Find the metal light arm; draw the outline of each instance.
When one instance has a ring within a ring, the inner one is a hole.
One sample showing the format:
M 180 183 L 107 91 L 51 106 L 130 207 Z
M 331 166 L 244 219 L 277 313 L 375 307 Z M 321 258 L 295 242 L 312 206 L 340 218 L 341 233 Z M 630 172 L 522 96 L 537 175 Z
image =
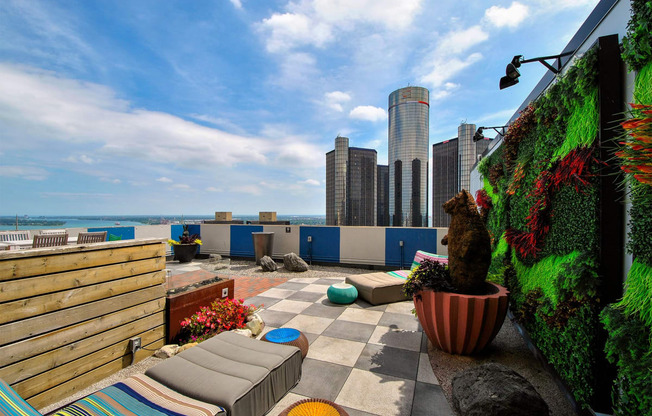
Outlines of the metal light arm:
M 522 59 L 522 56 L 519 57 L 518 61 L 520 64 L 525 63 L 536 62 L 540 62 L 556 75 L 561 71 L 561 59 L 562 57 L 570 55 L 574 53 L 574 51 L 570 51 L 559 55 L 555 55 L 535 58 L 527 59 Z M 556 68 L 547 62 L 548 59 L 555 59 L 557 66 Z

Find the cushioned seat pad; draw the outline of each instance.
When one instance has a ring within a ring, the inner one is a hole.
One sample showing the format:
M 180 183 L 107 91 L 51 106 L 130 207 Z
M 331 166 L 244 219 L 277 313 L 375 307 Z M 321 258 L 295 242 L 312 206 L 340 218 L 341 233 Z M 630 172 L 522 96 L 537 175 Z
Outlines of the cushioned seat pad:
M 373 305 L 403 301 L 409 299 L 403 292 L 403 285 L 406 280 L 383 272 L 376 272 L 364 274 L 353 275 L 346 277 L 345 282 L 350 284 L 356 287 L 358 291 L 358 296 Z
M 292 346 L 268 343 L 228 332 L 224 332 L 149 369 L 145 374 L 166 386 L 189 397 L 225 408 L 229 415 L 238 416 L 254 416 L 263 415 L 293 387 L 300 380 L 302 359 L 300 350 Z

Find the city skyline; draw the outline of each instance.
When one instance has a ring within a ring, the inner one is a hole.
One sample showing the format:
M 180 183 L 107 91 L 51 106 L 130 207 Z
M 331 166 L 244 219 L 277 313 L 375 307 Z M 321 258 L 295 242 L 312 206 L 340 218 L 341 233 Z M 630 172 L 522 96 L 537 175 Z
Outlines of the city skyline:
M 516 53 L 529 57 L 558 54 L 598 1 L 569 2 L 558 0 L 471 2 L 462 10 L 456 2 L 427 0 L 342 2 L 321 0 L 279 1 L 257 4 L 244 0 L 187 3 L 142 1 L 91 2 L 35 1 L 7 1 L 0 3 L 0 145 L 0 215 L 131 214 L 170 212 L 185 214 L 220 211 L 254 214 L 260 211 L 296 212 L 299 201 L 305 214 L 324 215 L 324 157 L 337 133 L 355 138 L 360 147 L 378 149 L 378 164 L 388 163 L 386 95 L 407 85 L 421 85 L 431 90 L 430 145 L 454 137 L 462 119 L 482 125 L 504 125 L 546 70 L 541 64 L 523 67 L 520 85 L 501 92 L 497 85 L 507 63 Z

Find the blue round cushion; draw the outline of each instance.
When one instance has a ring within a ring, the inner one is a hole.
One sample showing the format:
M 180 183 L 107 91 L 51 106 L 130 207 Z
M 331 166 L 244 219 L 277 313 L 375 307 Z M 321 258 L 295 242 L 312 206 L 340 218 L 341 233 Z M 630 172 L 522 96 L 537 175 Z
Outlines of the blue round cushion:
M 289 328 L 280 328 L 269 331 L 265 336 L 268 341 L 276 343 L 285 343 L 294 341 L 300 337 L 300 333 L 297 329 Z
M 350 304 L 354 302 L 358 297 L 358 293 L 357 289 L 353 286 L 349 284 L 343 283 L 339 283 L 330 286 L 327 291 L 327 296 L 329 300 L 333 303 L 340 304 Z

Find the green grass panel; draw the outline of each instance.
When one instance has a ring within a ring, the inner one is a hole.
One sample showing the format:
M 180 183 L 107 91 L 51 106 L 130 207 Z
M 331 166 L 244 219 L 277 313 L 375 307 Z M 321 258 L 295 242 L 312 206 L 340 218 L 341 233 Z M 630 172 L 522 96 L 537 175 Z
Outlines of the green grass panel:
M 549 326 L 538 313 L 533 322 L 525 325 L 532 339 L 571 390 L 576 400 L 582 407 L 587 408 L 592 399 L 596 377 L 595 366 L 598 351 L 596 334 L 598 323 L 596 313 L 591 305 L 585 304 L 567 322 L 563 327 Z
M 644 66 L 636 76 L 635 85 L 635 102 L 642 104 L 652 104 L 652 62 L 650 62 Z
M 626 282 L 626 290 L 622 300 L 617 305 L 623 308 L 625 312 L 630 315 L 634 315 L 652 330 L 652 267 L 646 265 L 636 260 L 635 260 L 632 265 L 628 274 Z
M 583 188 L 579 193 L 574 186 L 566 185 L 554 194 L 551 199 L 553 209 L 551 215 L 550 231 L 545 241 L 541 256 L 556 255 L 563 255 L 577 250 L 581 251 L 596 252 L 598 244 L 598 228 L 599 224 L 598 207 L 598 193 L 594 186 Z
M 542 259 L 533 265 L 528 267 L 518 259 L 514 252 L 512 256 L 512 262 L 516 271 L 518 279 L 524 292 L 528 292 L 540 289 L 545 297 L 555 306 L 560 302 L 560 287 L 569 285 L 561 285 L 557 280 L 570 278 L 574 278 L 577 276 L 565 276 L 569 265 L 577 260 L 581 253 L 577 250 L 564 256 L 550 256 Z
M 652 267 L 652 187 L 646 185 L 632 179 L 631 184 L 631 196 L 632 206 L 630 210 L 630 215 L 627 250 L 636 257 L 638 261 Z
M 652 411 L 652 384 L 651 380 L 652 362 L 652 331 L 635 315 L 627 315 L 623 309 L 612 305 L 604 309 L 600 316 L 602 322 L 608 334 L 605 349 L 607 359 L 617 367 L 617 376 L 613 388 L 614 416 L 629 416 L 650 415 Z
M 585 97 L 582 103 L 574 103 L 568 122 L 565 139 L 561 146 L 556 149 L 552 158 L 553 161 L 561 160 L 577 147 L 587 147 L 591 146 L 597 137 L 599 122 L 598 99 L 598 92 L 596 87 L 589 95 Z

